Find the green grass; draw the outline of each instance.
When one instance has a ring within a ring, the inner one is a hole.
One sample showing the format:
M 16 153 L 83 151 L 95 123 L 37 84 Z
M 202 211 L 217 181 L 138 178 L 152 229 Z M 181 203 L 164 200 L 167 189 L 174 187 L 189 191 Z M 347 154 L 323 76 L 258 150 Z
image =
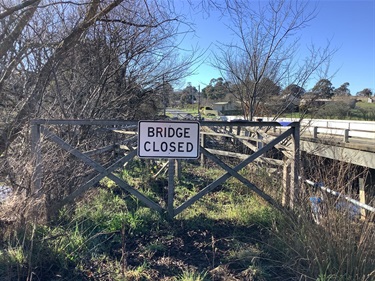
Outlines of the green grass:
M 201 273 L 194 270 L 188 270 L 186 271 L 185 271 L 176 277 L 178 278 L 174 279 L 177 281 L 209 281 L 209 279 L 207 277 L 207 273 L 205 272 Z
M 367 109 L 370 109 L 375 110 L 375 103 L 361 102 L 357 102 L 356 105 L 356 107 Z
M 0 276 L 12 280 L 67 280 L 173 280 L 177 281 L 204 280 L 252 280 L 256 281 L 297 279 L 305 276 L 307 280 L 372 280 L 369 264 L 361 260 L 362 255 L 370 261 L 373 256 L 365 254 L 368 246 L 371 254 L 371 242 L 375 238 L 372 228 L 365 229 L 363 225 L 334 217 L 330 217 L 329 233 L 320 225 L 313 224 L 309 218 L 308 208 L 296 215 L 291 212 L 279 213 L 256 196 L 246 187 L 235 179 L 230 179 L 177 216 L 174 220 L 168 220 L 165 216 L 146 207 L 133 196 L 124 193 L 112 182 L 104 180 L 101 187 L 90 191 L 73 206 L 66 207 L 54 221 L 44 225 L 32 224 L 8 232 L 0 249 Z M 166 176 L 152 177 L 160 164 L 153 161 L 136 159 L 127 165 L 127 171 L 117 171 L 128 182 L 160 204 L 166 207 Z M 183 165 L 183 176 L 176 184 L 176 207 L 224 173 L 221 169 L 200 167 L 192 161 Z M 274 195 L 279 188 L 263 172 L 251 173 L 245 169 L 241 173 L 264 190 Z M 358 246 L 354 243 L 357 239 L 365 243 Z

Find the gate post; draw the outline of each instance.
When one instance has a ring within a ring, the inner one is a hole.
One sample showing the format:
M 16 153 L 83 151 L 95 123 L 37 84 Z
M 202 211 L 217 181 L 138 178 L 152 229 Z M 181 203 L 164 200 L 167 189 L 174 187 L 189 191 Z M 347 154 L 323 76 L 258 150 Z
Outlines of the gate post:
M 168 174 L 168 201 L 167 208 L 168 216 L 171 220 L 174 216 L 174 199 L 175 187 L 174 183 L 175 165 L 175 159 L 169 159 Z
M 262 148 L 263 148 L 264 145 L 262 141 L 263 141 L 263 137 L 258 131 L 256 132 L 257 138 L 257 146 L 258 150 Z
M 31 150 L 34 167 L 34 171 L 32 179 L 32 192 L 34 193 L 40 190 L 42 185 L 42 169 L 41 158 L 40 137 L 40 124 L 36 123 L 36 121 L 32 121 L 31 128 Z
M 365 183 L 365 179 L 362 177 L 361 176 L 358 180 L 359 188 L 359 202 L 366 204 L 366 197 L 365 188 L 366 184 Z M 361 219 L 365 219 L 366 217 L 366 209 L 361 208 Z
M 284 159 L 283 171 L 282 190 L 282 206 L 287 206 L 290 199 L 290 191 L 291 187 L 290 176 L 290 160 L 288 159 Z
M 177 179 L 177 180 L 181 180 L 182 166 L 182 164 L 181 159 L 176 159 L 175 162 L 175 175 Z
M 201 139 L 199 140 L 201 141 L 200 146 L 204 148 L 205 148 L 206 140 L 206 134 L 202 133 L 204 134 L 200 134 Z M 200 155 L 201 159 L 200 157 L 200 163 L 201 167 L 204 167 L 206 159 L 205 161 L 205 157 L 203 153 L 201 153 Z
M 300 157 L 300 123 L 296 121 L 293 125 L 292 144 L 293 146 L 291 163 L 290 182 L 290 206 L 293 210 L 294 204 L 298 199 L 299 201 L 299 179 Z

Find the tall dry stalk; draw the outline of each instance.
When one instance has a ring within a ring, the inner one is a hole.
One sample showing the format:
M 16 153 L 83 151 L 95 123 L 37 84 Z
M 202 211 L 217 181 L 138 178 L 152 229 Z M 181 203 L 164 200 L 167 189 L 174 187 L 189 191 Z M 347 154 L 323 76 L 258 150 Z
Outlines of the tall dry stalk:
M 302 185 L 303 192 L 299 203 L 293 211 L 286 210 L 282 215 L 282 219 L 276 222 L 272 231 L 275 238 L 272 248 L 279 254 L 283 262 L 282 266 L 289 269 L 301 280 L 337 280 L 350 281 L 354 280 L 363 281 L 374 280 L 375 276 L 374 266 L 375 262 L 375 228 L 373 223 L 375 214 L 371 214 L 365 219 L 360 219 L 358 209 L 343 199 L 323 192 L 319 189 L 306 185 Z M 337 191 L 354 198 L 358 198 L 358 178 L 364 175 L 366 171 L 349 164 L 315 157 L 304 160 L 310 164 L 305 167 L 305 175 L 309 175 L 315 180 Z M 313 209 L 310 201 L 310 197 L 320 197 L 322 201 L 318 204 L 319 220 L 318 224 L 313 219 Z

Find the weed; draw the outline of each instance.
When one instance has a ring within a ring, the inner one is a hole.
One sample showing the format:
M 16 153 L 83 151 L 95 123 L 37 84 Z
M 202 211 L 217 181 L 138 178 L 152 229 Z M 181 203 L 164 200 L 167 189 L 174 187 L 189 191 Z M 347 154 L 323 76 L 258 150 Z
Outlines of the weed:
M 372 224 L 368 221 L 352 221 L 349 216 L 338 212 L 329 206 L 326 206 L 327 212 L 324 223 L 323 221 L 319 226 L 312 221 L 307 209 L 298 211 L 298 216 L 287 212 L 276 224 L 272 231 L 273 236 L 277 241 L 273 246 L 273 252 L 276 248 L 281 255 L 280 260 L 284 260 L 284 266 L 288 267 L 299 275 L 305 276 L 309 278 L 321 280 L 340 280 L 344 281 L 355 280 L 364 280 L 365 276 L 369 275 L 373 269 L 375 256 L 374 245 L 371 241 L 375 240 L 375 230 Z
M 20 279 L 25 277 L 27 273 L 26 269 L 27 255 L 24 250 L 22 246 L 13 246 L 9 245 L 8 247 L 0 252 L 0 276 L 8 276 Z
M 9 247 L 3 254 L 3 261 L 6 261 L 10 263 L 11 264 L 22 264 L 26 262 L 26 255 L 22 247 L 20 246 L 16 247 Z
M 175 280 L 176 281 L 208 281 L 207 273 L 205 272 L 198 272 L 195 270 L 189 269 L 191 270 L 187 270 L 183 271 L 180 275 L 179 274 Z
M 128 269 L 125 274 L 125 279 L 123 280 L 130 281 L 136 281 L 151 280 L 151 277 L 149 273 L 148 274 L 149 266 L 148 267 L 147 263 L 143 263 L 143 264 L 132 269 Z
M 157 253 L 162 254 L 166 252 L 167 250 L 167 246 L 162 243 L 158 241 L 154 241 L 156 242 L 152 242 L 146 246 L 145 247 L 145 252 L 148 256 L 152 256 Z
M 333 275 L 328 275 L 324 273 L 321 273 L 316 280 L 317 281 L 337 281 L 339 280 L 337 276 Z
M 262 254 L 261 250 L 253 246 L 249 246 L 244 243 L 235 243 L 238 245 L 233 245 L 231 250 L 229 251 L 228 260 L 230 262 L 234 262 L 243 268 L 246 268 L 250 266 L 255 266 Z
M 104 186 L 105 186 L 110 189 L 114 188 L 116 185 L 116 183 L 112 180 L 107 177 L 104 177 L 100 182 L 101 185 Z

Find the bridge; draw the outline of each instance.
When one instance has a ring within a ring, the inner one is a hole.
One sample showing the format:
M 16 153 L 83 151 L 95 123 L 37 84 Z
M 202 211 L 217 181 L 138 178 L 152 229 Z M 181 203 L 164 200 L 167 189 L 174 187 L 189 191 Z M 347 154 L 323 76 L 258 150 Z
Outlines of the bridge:
M 275 121 L 285 124 L 292 122 L 300 122 L 300 149 L 305 152 L 319 156 L 368 168 L 375 169 L 375 122 L 365 121 L 344 120 L 306 119 L 301 120 L 294 118 L 280 118 L 275 120 L 271 117 L 260 117 L 254 119 L 268 122 Z M 275 136 L 286 130 L 284 127 L 278 127 L 274 130 L 265 129 L 260 129 L 260 142 L 266 135 Z M 234 116 L 225 117 L 230 124 L 241 120 Z M 237 134 L 242 135 L 246 135 L 246 131 L 238 131 Z
M 335 120 L 313 119 L 311 120 L 303 120 L 300 122 L 301 132 L 301 150 L 311 154 L 360 166 L 375 169 L 375 122 L 347 120 Z M 293 119 L 284 118 L 277 121 L 285 122 L 298 121 Z
M 375 122 L 371 122 L 347 120 L 332 120 L 314 119 L 300 121 L 300 150 L 302 152 L 362 167 L 362 170 L 368 169 L 367 175 L 358 178 L 359 198 L 358 202 L 350 198 L 345 198 L 351 202 L 362 207 L 362 214 L 365 215 L 365 209 L 369 210 L 373 212 L 375 208 L 362 205 L 367 204 L 375 197 Z M 273 138 L 279 135 L 287 129 L 281 126 L 270 128 L 266 127 L 262 127 L 262 123 L 273 121 L 273 118 L 256 118 L 260 123 L 260 128 L 255 130 L 246 127 L 246 122 L 235 117 L 228 118 L 229 124 L 241 125 L 237 122 L 243 122 L 241 128 L 229 127 L 228 133 L 243 137 L 249 136 L 248 129 L 257 136 L 258 140 L 251 138 L 247 139 L 259 143 L 253 147 L 246 145 L 254 151 Z M 286 125 L 291 122 L 299 121 L 298 119 L 285 118 L 281 118 L 276 121 Z M 320 184 L 321 189 L 334 195 L 338 196 L 340 194 Z M 268 163 L 283 165 L 283 161 L 267 159 Z M 309 180 L 305 180 L 309 184 L 314 184 Z M 288 176 L 284 173 L 284 179 Z
M 301 130 L 300 135 L 301 136 L 300 149 L 305 152 L 319 156 L 368 168 L 375 169 L 375 122 L 367 121 L 345 120 L 319 119 L 305 119 L 301 120 L 297 118 L 279 118 L 275 121 L 273 117 L 255 117 L 254 120 L 286 122 L 300 122 L 300 126 Z M 230 122 L 237 121 L 244 117 L 238 116 L 221 116 L 222 120 Z M 169 108 L 169 113 L 177 115 L 184 114 L 183 111 L 174 111 Z M 278 135 L 284 129 L 278 128 Z

